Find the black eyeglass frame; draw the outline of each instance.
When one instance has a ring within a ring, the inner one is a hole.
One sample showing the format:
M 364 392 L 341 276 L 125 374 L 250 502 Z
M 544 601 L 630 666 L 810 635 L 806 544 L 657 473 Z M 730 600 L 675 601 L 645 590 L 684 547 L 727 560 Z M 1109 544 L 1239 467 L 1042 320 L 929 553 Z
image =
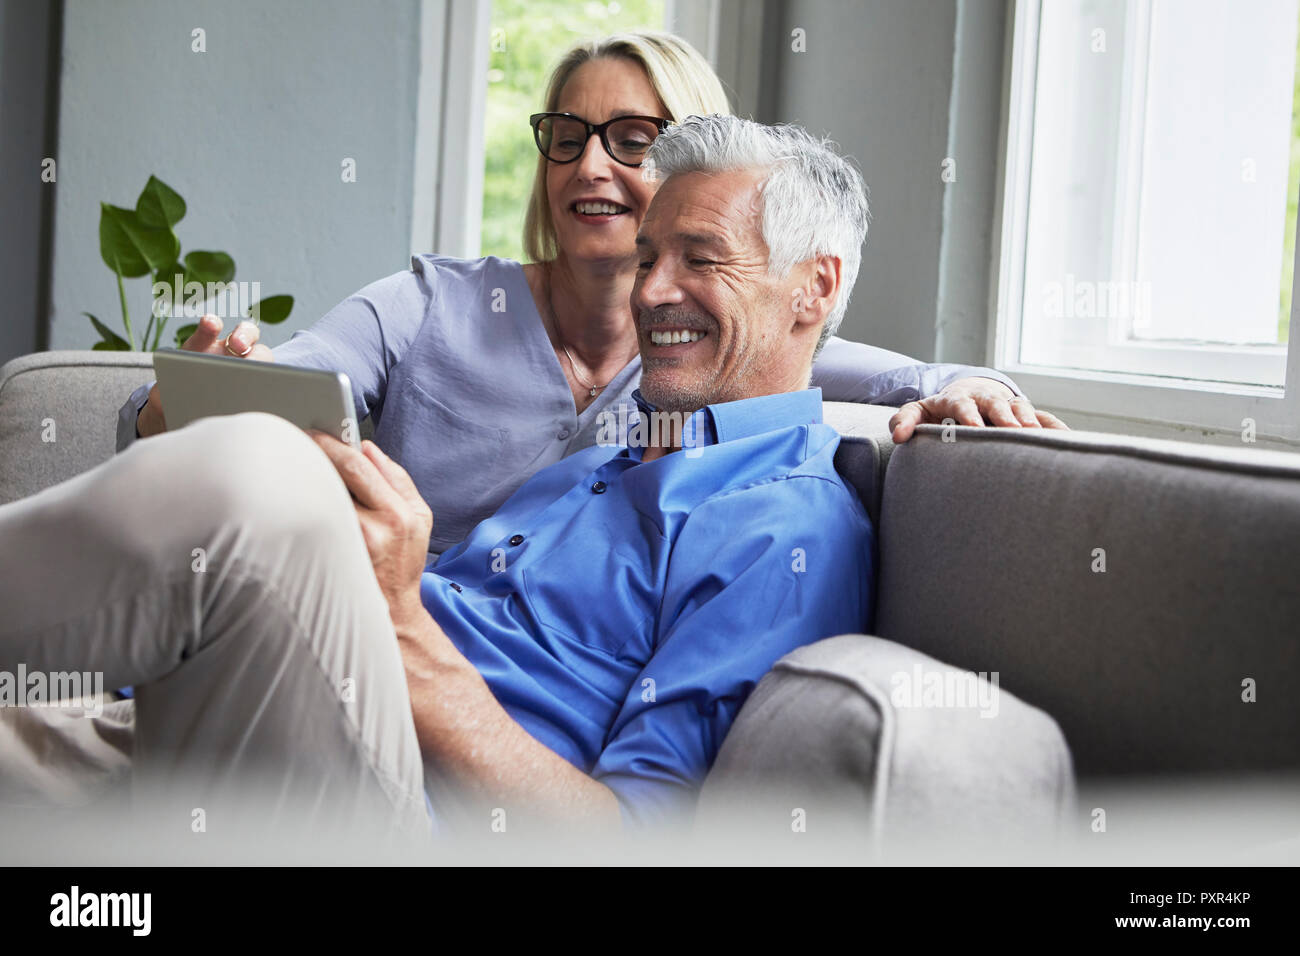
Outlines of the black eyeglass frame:
M 529 121 L 534 131 L 535 144 L 545 159 L 558 165 L 562 165 L 574 162 L 581 158 L 586 151 L 586 144 L 593 134 L 599 134 L 599 139 L 607 154 L 619 164 L 633 168 L 639 168 L 644 162 L 631 163 L 620 159 L 612 150 L 607 137 L 607 130 L 612 124 L 629 120 L 639 120 L 653 122 L 657 127 L 657 135 L 665 130 L 673 121 L 659 117 L 636 115 L 617 116 L 602 124 L 593 124 L 574 114 L 563 112 L 543 112 L 530 115 Z M 557 160 L 550 157 L 542 147 L 540 136 L 540 123 L 544 120 L 553 117 L 568 119 L 584 125 L 586 131 L 582 147 L 573 158 L 565 160 Z

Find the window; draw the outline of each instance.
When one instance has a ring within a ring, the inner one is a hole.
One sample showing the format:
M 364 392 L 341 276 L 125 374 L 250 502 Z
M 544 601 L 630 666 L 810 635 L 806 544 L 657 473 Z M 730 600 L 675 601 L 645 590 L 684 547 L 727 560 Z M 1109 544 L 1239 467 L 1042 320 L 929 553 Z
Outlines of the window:
M 1055 0 L 1044 2 L 1017 3 L 1009 79 L 994 361 L 1046 397 L 1045 404 L 1228 429 L 1236 412 L 1265 410 L 1277 437 L 1299 437 L 1295 400 L 1276 406 L 1286 393 L 1300 165 L 1300 119 L 1297 78 L 1300 0 Z M 1254 404 L 1209 403 L 1214 394 L 1250 397 Z M 1092 383 L 1146 387 L 1146 391 L 1112 387 L 1104 399 Z
M 614 0 L 582 3 L 571 0 L 494 0 L 491 12 L 491 52 L 488 81 L 482 235 L 482 254 L 522 260 L 522 226 L 538 157 L 527 118 L 545 107 L 542 101 L 551 69 L 566 49 L 578 40 L 636 29 L 665 29 L 665 0 Z

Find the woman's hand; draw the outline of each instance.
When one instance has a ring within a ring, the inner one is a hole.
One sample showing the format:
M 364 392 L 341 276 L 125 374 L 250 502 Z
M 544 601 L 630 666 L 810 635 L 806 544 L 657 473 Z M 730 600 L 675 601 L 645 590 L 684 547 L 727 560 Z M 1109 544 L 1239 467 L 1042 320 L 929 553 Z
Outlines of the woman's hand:
M 1068 429 L 1067 425 L 1051 413 L 1038 409 L 1024 396 L 1016 397 L 1006 385 L 991 379 L 973 377 L 954 381 L 934 396 L 904 404 L 889 421 L 892 439 L 896 444 L 909 441 L 918 423 L 942 423 L 950 418 L 957 425 L 1035 428 Z
M 185 350 L 209 354 L 231 356 L 269 362 L 274 360 L 270 348 L 258 342 L 260 331 L 258 326 L 251 322 L 241 322 L 227 338 L 221 340 L 222 320 L 214 315 L 205 315 L 199 320 L 197 331 L 180 347 Z M 144 438 L 167 430 L 158 386 L 156 382 L 149 394 L 148 401 L 137 416 L 137 435 Z

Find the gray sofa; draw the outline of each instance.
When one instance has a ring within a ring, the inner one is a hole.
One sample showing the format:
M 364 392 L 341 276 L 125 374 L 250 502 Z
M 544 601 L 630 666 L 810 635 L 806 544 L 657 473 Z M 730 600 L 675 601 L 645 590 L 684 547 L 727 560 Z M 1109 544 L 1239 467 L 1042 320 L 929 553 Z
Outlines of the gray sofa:
M 781 659 L 744 706 L 703 790 L 690 852 L 739 859 L 920 860 L 1071 859 L 1106 862 L 1294 858 L 1300 771 L 1300 584 L 1300 456 L 1082 433 L 927 427 L 903 447 L 891 445 L 885 424 L 894 409 L 827 403 L 826 419 L 845 436 L 836 463 L 867 505 L 878 532 L 878 578 L 872 636 L 844 635 L 813 643 Z M 0 369 L 0 505 L 34 493 L 112 457 L 116 410 L 132 388 L 153 377 L 148 355 L 55 351 L 18 358 Z M 35 728 L 0 720 L 0 801 L 78 804 L 121 789 L 128 767 L 92 774 L 78 755 L 130 727 L 129 704 L 104 718 Z M 52 419 L 57 440 L 40 440 Z

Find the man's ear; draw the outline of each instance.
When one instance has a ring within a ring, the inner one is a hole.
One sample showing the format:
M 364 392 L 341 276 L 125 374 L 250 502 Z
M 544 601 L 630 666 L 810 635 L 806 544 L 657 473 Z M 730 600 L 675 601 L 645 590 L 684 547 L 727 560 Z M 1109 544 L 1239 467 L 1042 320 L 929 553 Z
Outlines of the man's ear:
M 802 264 L 796 271 L 804 280 L 791 291 L 791 307 L 796 324 L 817 325 L 826 320 L 838 299 L 841 291 L 842 263 L 839 257 L 822 255 Z

